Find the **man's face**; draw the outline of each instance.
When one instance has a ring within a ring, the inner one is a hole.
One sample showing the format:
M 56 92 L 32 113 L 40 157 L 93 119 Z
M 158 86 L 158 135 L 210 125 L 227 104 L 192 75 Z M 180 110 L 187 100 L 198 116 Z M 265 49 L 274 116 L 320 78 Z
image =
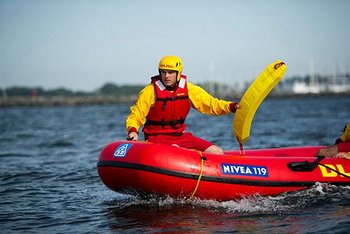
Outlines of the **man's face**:
M 161 79 L 163 83 L 166 87 L 173 87 L 175 85 L 177 76 L 177 72 L 176 71 L 168 70 L 160 70 Z

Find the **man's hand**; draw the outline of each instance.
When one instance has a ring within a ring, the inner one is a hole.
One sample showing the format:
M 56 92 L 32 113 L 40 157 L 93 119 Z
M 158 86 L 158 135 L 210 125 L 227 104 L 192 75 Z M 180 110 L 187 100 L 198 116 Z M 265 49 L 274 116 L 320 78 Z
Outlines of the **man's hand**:
M 138 139 L 138 133 L 134 132 L 130 132 L 127 137 L 127 140 L 132 141 L 137 141 Z
M 338 145 L 331 145 L 333 146 L 328 146 L 322 149 L 321 149 L 318 151 L 316 156 L 319 156 L 332 157 L 338 153 Z
M 240 109 L 240 107 L 239 103 L 233 102 L 230 104 L 230 108 L 231 112 L 235 113 L 237 109 Z
M 348 152 L 340 152 L 338 153 L 333 157 L 337 158 L 341 158 L 350 159 L 350 153 Z

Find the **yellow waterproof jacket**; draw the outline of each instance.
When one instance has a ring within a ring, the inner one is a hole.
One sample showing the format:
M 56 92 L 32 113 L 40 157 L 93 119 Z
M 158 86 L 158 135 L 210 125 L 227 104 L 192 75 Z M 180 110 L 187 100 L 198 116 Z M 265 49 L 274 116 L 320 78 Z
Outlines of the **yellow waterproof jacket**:
M 348 123 L 345 128 L 344 131 L 344 132 L 340 137 L 340 138 L 342 141 L 343 142 L 350 142 L 350 123 Z
M 204 114 L 218 115 L 222 115 L 226 114 L 231 113 L 230 104 L 234 102 L 229 101 L 221 100 L 214 97 L 209 94 L 202 88 L 187 81 L 189 99 L 191 103 L 191 107 Z M 154 106 L 156 99 L 155 90 L 152 83 L 144 87 L 140 92 L 137 100 L 134 105 L 130 106 L 130 113 L 126 120 L 126 129 L 128 132 L 132 129 L 138 131 L 140 127 L 144 125 L 147 116 L 150 108 Z

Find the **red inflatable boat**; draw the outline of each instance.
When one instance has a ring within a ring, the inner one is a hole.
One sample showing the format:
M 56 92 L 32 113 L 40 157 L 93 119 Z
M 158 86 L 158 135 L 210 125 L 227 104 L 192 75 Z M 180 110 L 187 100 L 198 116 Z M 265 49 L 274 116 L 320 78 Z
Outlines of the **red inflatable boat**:
M 350 186 L 350 160 L 343 159 L 316 157 L 314 156 L 321 146 L 296 147 L 248 150 L 241 156 L 239 151 L 226 151 L 224 155 L 209 154 L 167 145 L 143 142 L 118 141 L 107 145 L 101 152 L 97 166 L 100 178 L 107 187 L 117 192 L 126 193 L 152 193 L 160 195 L 168 195 L 174 197 L 195 197 L 203 199 L 228 200 L 254 194 L 267 195 L 276 195 L 284 192 L 300 190 L 307 188 L 318 182 L 344 186 Z

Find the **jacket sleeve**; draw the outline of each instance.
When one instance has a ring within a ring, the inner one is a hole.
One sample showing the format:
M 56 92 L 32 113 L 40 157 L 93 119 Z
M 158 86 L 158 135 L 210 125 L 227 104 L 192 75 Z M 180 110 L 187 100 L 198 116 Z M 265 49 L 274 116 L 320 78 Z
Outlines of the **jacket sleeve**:
M 344 132 L 340 137 L 341 141 L 344 142 L 350 142 L 350 123 L 348 123 L 344 130 Z
M 130 113 L 127 118 L 126 121 L 126 128 L 127 132 L 138 132 L 140 127 L 144 124 L 146 120 L 146 116 L 147 116 L 150 109 L 154 104 L 155 102 L 155 96 L 153 84 L 148 84 L 150 85 L 145 86 L 140 92 L 136 101 L 130 108 Z
M 338 152 L 350 152 L 350 142 L 342 142 L 344 143 L 339 143 L 338 146 Z
M 235 102 L 229 101 L 221 100 L 214 97 L 208 93 L 203 89 L 200 87 L 189 82 L 188 83 L 188 89 L 189 97 L 191 104 L 192 107 L 198 111 L 204 114 L 219 115 L 224 115 L 232 112 L 231 108 L 234 103 Z

